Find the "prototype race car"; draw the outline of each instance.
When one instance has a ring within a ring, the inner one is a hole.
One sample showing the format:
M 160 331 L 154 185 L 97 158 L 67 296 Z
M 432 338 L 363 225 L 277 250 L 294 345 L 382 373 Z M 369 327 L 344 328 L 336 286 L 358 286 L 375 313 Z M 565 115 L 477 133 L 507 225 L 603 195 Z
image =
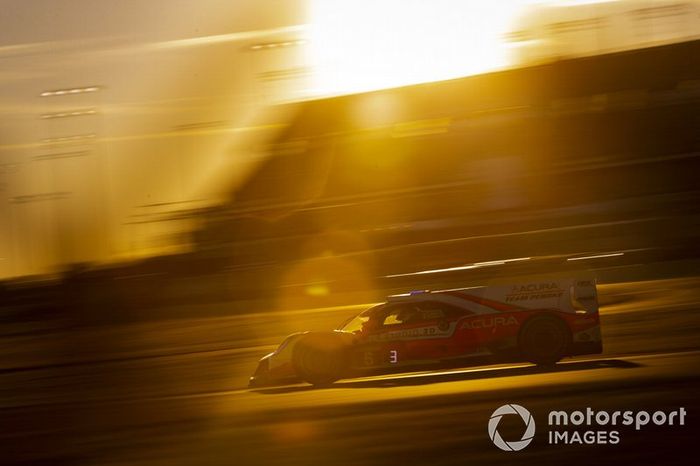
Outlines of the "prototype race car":
M 435 291 L 417 291 L 388 297 L 387 302 L 373 306 L 343 324 L 336 331 L 295 333 L 287 337 L 275 351 L 263 357 L 248 384 L 253 387 L 300 381 L 305 381 L 315 385 L 331 384 L 338 379 L 436 365 L 458 366 L 485 359 L 492 362 L 511 361 L 527 361 L 540 365 L 551 365 L 568 356 L 602 353 L 602 345 L 595 280 L 590 279 L 548 279 L 515 284 Z

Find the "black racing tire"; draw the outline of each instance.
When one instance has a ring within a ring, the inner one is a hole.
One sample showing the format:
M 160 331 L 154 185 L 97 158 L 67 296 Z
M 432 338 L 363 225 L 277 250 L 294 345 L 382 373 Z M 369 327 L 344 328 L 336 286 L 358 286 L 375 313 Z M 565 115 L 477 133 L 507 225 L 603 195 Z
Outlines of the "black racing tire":
M 346 345 L 338 336 L 331 333 L 311 333 L 306 335 L 295 345 L 292 356 L 292 361 L 297 375 L 303 380 L 315 386 L 321 387 L 330 385 L 344 376 L 349 365 L 348 349 Z
M 521 331 L 519 337 L 519 346 L 521 354 L 525 360 L 541 366 L 548 366 L 553 365 L 567 355 L 571 340 L 571 335 L 570 331 L 564 322 L 559 318 L 552 316 L 537 316 L 527 321 Z

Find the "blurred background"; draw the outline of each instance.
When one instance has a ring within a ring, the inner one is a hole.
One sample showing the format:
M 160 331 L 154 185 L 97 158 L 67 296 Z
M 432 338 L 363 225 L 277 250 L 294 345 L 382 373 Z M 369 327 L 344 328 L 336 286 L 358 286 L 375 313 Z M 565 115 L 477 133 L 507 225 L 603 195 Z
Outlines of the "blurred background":
M 290 331 L 329 328 L 387 294 L 414 289 L 476 285 L 497 278 L 556 270 L 594 270 L 604 305 L 625 305 L 645 293 L 647 309 L 696 307 L 699 250 L 700 90 L 700 0 L 535 1 L 470 2 L 457 0 L 215 0 L 93 1 L 3 0 L 0 32 L 0 307 L 6 406 L 14 409 L 48 403 L 132 397 L 136 386 L 143 396 L 179 395 L 241 386 L 259 358 Z M 636 352 L 657 321 L 634 327 L 623 319 L 609 329 L 614 352 Z M 664 323 L 686 332 L 658 342 L 657 350 L 697 348 L 698 322 L 685 314 Z M 159 366 L 161 356 L 187 358 Z M 25 458 L 24 443 L 17 442 L 17 458 Z M 120 368 L 103 364 L 137 360 Z M 75 450 L 67 449 L 66 463 L 73 463 Z M 35 378 L 35 369 L 53 374 Z
M 570 221 L 582 226 L 625 215 L 642 224 L 645 210 L 668 215 L 670 206 L 693 205 L 693 170 L 697 148 L 697 64 L 692 43 L 700 31 L 699 2 L 643 1 L 575 2 L 507 1 L 492 5 L 448 0 L 370 3 L 333 1 L 209 2 L 128 2 L 117 7 L 107 2 L 76 2 L 58 7 L 49 2 L 5 2 L 1 42 L 0 211 L 0 276 L 6 278 L 35 276 L 58 277 L 68 269 L 114 269 L 160 255 L 177 262 L 214 261 L 203 269 L 233 275 L 220 267 L 297 268 L 295 261 L 344 256 L 360 270 L 347 271 L 370 281 L 383 274 L 508 258 L 514 249 L 486 251 L 472 243 L 455 243 L 445 258 L 414 245 L 430 240 L 457 239 L 482 234 L 486 223 L 502 232 L 523 229 L 523 221 Z M 647 243 L 620 239 L 617 244 L 556 245 L 532 236 L 538 249 L 520 254 L 577 252 L 581 249 L 635 249 L 677 245 L 649 234 Z M 399 258 L 376 256 L 390 246 L 412 256 L 410 266 Z M 662 222 L 664 234 L 679 235 L 679 228 Z M 614 228 L 635 228 L 630 222 Z

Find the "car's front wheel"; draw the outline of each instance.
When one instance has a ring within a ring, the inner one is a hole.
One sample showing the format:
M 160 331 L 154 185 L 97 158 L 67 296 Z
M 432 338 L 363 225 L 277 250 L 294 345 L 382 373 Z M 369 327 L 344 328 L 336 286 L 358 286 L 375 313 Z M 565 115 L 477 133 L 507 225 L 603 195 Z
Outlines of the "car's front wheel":
M 344 376 L 348 365 L 348 353 L 346 344 L 334 334 L 319 333 L 319 334 L 312 333 L 304 336 L 295 346 L 292 358 L 295 370 L 301 379 L 316 386 L 325 386 L 331 384 Z
M 564 323 L 559 318 L 548 316 L 540 316 L 533 318 L 527 322 L 520 333 L 519 342 L 520 351 L 525 360 L 538 365 L 553 365 L 565 356 L 570 343 L 571 337 L 569 330 Z

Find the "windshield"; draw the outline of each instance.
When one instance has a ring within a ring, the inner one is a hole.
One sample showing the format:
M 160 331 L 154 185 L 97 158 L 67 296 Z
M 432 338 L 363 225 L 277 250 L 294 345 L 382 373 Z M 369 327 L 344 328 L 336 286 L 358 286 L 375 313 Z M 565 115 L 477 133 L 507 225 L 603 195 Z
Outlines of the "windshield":
M 363 324 L 367 322 L 375 311 L 380 308 L 383 304 L 369 308 L 358 315 L 346 321 L 337 329 L 339 330 L 351 333 L 355 333 L 359 332 L 362 328 Z

